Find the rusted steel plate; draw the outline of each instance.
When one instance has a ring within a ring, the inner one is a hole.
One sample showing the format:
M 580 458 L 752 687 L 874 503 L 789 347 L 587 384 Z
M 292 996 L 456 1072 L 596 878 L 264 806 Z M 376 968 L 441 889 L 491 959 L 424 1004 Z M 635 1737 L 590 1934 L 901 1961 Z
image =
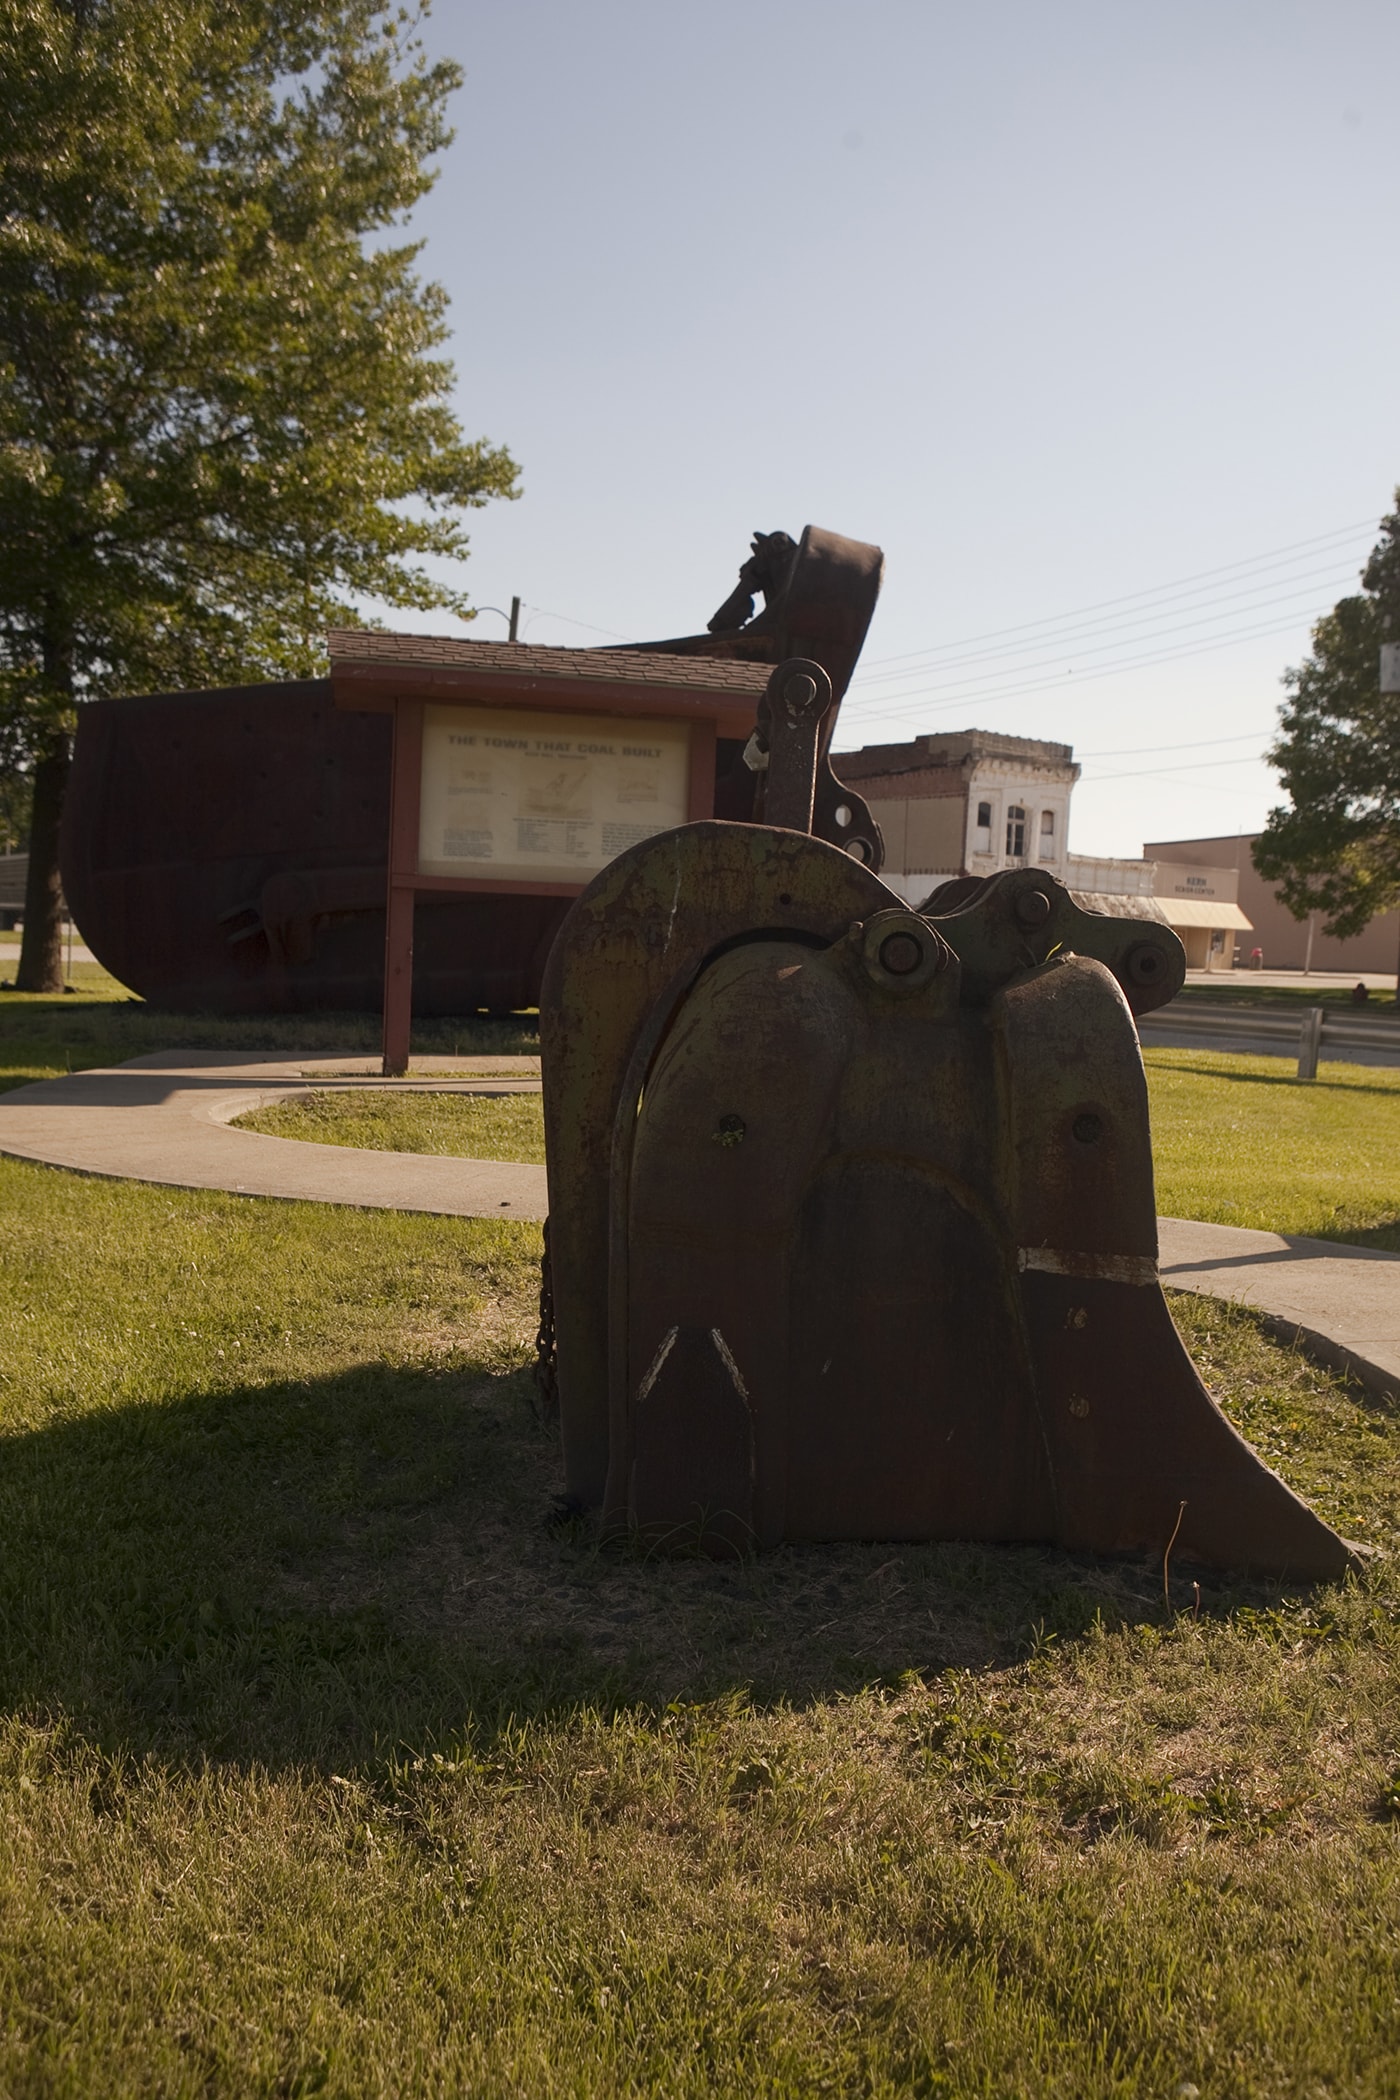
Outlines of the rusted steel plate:
M 571 1396 L 563 1421 L 568 1492 L 589 1506 L 602 1500 L 608 1465 L 608 1343 L 609 1229 L 615 1125 L 634 1109 L 641 1082 L 631 1076 L 714 944 L 717 925 L 743 932 L 766 926 L 818 944 L 832 939 L 853 920 L 898 900 L 850 856 L 797 834 L 713 821 L 676 830 L 624 852 L 575 902 L 551 954 L 541 996 L 541 1043 L 560 1386 Z
M 716 958 L 681 1008 L 648 1074 L 635 1124 L 627 1229 L 629 1345 L 612 1383 L 612 1457 L 606 1506 L 611 1520 L 680 1534 L 736 1512 L 643 1502 L 633 1464 L 685 1411 L 678 1380 L 661 1380 L 642 1406 L 635 1399 L 671 1330 L 711 1330 L 753 1412 L 756 1484 L 746 1516 L 757 1542 L 842 1537 L 1037 1537 L 1048 1529 L 1047 1468 L 1018 1430 L 1033 1414 L 1030 1378 L 1015 1319 L 1015 1288 L 980 1180 L 979 1142 L 991 1109 L 994 1074 L 958 1021 L 958 965 L 943 947 L 943 968 L 923 984 L 883 970 L 880 948 L 909 936 L 906 913 L 890 912 L 875 946 L 849 932 L 822 953 L 785 940 L 742 945 Z

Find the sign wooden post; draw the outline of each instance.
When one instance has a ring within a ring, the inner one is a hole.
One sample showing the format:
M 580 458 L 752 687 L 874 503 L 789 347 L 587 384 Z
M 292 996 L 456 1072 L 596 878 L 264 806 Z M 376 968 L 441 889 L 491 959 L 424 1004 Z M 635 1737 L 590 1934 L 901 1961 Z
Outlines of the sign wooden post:
M 424 702 L 405 698 L 394 707 L 382 1045 L 382 1069 L 386 1077 L 407 1072 L 411 1032 L 414 895 L 421 786 L 421 761 Z

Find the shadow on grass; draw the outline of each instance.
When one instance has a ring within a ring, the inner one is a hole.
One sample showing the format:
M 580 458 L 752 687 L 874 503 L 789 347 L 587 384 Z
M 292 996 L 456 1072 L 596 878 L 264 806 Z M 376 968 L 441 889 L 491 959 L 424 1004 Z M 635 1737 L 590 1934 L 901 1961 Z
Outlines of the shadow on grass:
M 1302 1007 L 1340 1008 L 1363 1018 L 1395 1019 L 1398 1002 L 1390 989 L 1373 989 L 1368 999 L 1358 1004 L 1354 999 L 1352 984 L 1324 986 L 1305 982 L 1286 986 L 1257 986 L 1231 977 L 1212 985 L 1197 982 L 1184 985 L 1170 1004 L 1242 1007 L 1256 1010 L 1272 1007 L 1295 1016 Z
M 102 1747 L 182 1763 L 345 1766 L 491 1735 L 513 1719 L 749 1693 L 760 1703 L 807 1703 L 911 1672 L 998 1667 L 1091 1627 L 1163 1618 L 1160 1571 L 1025 1548 L 877 1545 L 790 1549 L 744 1564 L 646 1559 L 625 1548 L 599 1549 L 588 1527 L 549 1522 L 560 1485 L 554 1431 L 533 1416 L 528 1373 L 484 1370 L 458 1360 L 413 1371 L 370 1365 L 320 1383 L 233 1388 L 166 1405 L 123 1408 L 6 1439 L 0 1494 L 0 1699 L 12 1712 L 67 1721 Z M 1266 1587 L 1212 1585 L 1202 1608 L 1216 1612 L 1277 1597 Z
M 1301 1080 L 1293 1069 L 1274 1074 L 1238 1070 L 1239 1056 L 1223 1053 L 1210 1063 L 1200 1062 L 1188 1067 L 1158 1064 L 1153 1052 L 1169 1048 L 1149 1042 L 1143 1045 L 1143 1061 L 1149 1071 L 1156 1069 L 1180 1078 L 1204 1077 L 1227 1080 L 1236 1085 L 1272 1088 L 1308 1088 L 1312 1093 L 1329 1088 L 1341 1089 L 1349 1093 L 1380 1095 L 1394 1101 L 1398 1086 L 1338 1078 L 1329 1074 L 1327 1060 L 1321 1060 L 1315 1080 Z M 1353 1064 L 1347 1068 L 1352 1072 L 1365 1068 Z M 1262 1056 L 1270 1053 L 1244 1053 Z
M 1309 1236 L 1336 1244 L 1365 1247 L 1385 1252 L 1400 1252 L 1400 1215 L 1369 1227 L 1338 1229 L 1324 1228 Z
M 73 1071 L 122 1062 L 145 1053 L 186 1049 L 272 1055 L 363 1055 L 380 1049 L 381 1021 L 377 1014 L 323 1012 L 239 1015 L 165 1012 L 135 998 L 111 1001 L 20 995 L 12 1003 L 0 998 L 0 1085 L 24 1082 L 34 1066 Z M 537 1053 L 538 1016 L 531 1013 L 496 1019 L 482 1015 L 414 1019 L 413 1055 Z

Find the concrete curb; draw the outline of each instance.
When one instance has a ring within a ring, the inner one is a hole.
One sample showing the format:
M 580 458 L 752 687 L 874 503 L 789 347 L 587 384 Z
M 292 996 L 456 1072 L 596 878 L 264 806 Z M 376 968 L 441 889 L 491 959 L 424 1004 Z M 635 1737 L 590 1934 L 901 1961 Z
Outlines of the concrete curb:
M 1199 1292 L 1238 1303 L 1254 1311 L 1279 1339 L 1300 1345 L 1330 1367 L 1346 1371 L 1383 1397 L 1400 1399 L 1400 1254 L 1300 1236 L 1287 1236 L 1208 1223 L 1159 1218 L 1160 1280 L 1165 1287 Z

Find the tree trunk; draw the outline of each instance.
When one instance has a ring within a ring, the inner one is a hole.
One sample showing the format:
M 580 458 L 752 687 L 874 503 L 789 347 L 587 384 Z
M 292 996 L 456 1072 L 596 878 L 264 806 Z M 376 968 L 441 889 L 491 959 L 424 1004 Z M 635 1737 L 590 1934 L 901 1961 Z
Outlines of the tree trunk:
M 71 754 L 71 738 L 66 731 L 55 731 L 34 765 L 32 819 L 21 953 L 14 987 L 21 992 L 62 993 L 64 983 L 62 950 L 63 904 L 59 866 L 59 831 Z

